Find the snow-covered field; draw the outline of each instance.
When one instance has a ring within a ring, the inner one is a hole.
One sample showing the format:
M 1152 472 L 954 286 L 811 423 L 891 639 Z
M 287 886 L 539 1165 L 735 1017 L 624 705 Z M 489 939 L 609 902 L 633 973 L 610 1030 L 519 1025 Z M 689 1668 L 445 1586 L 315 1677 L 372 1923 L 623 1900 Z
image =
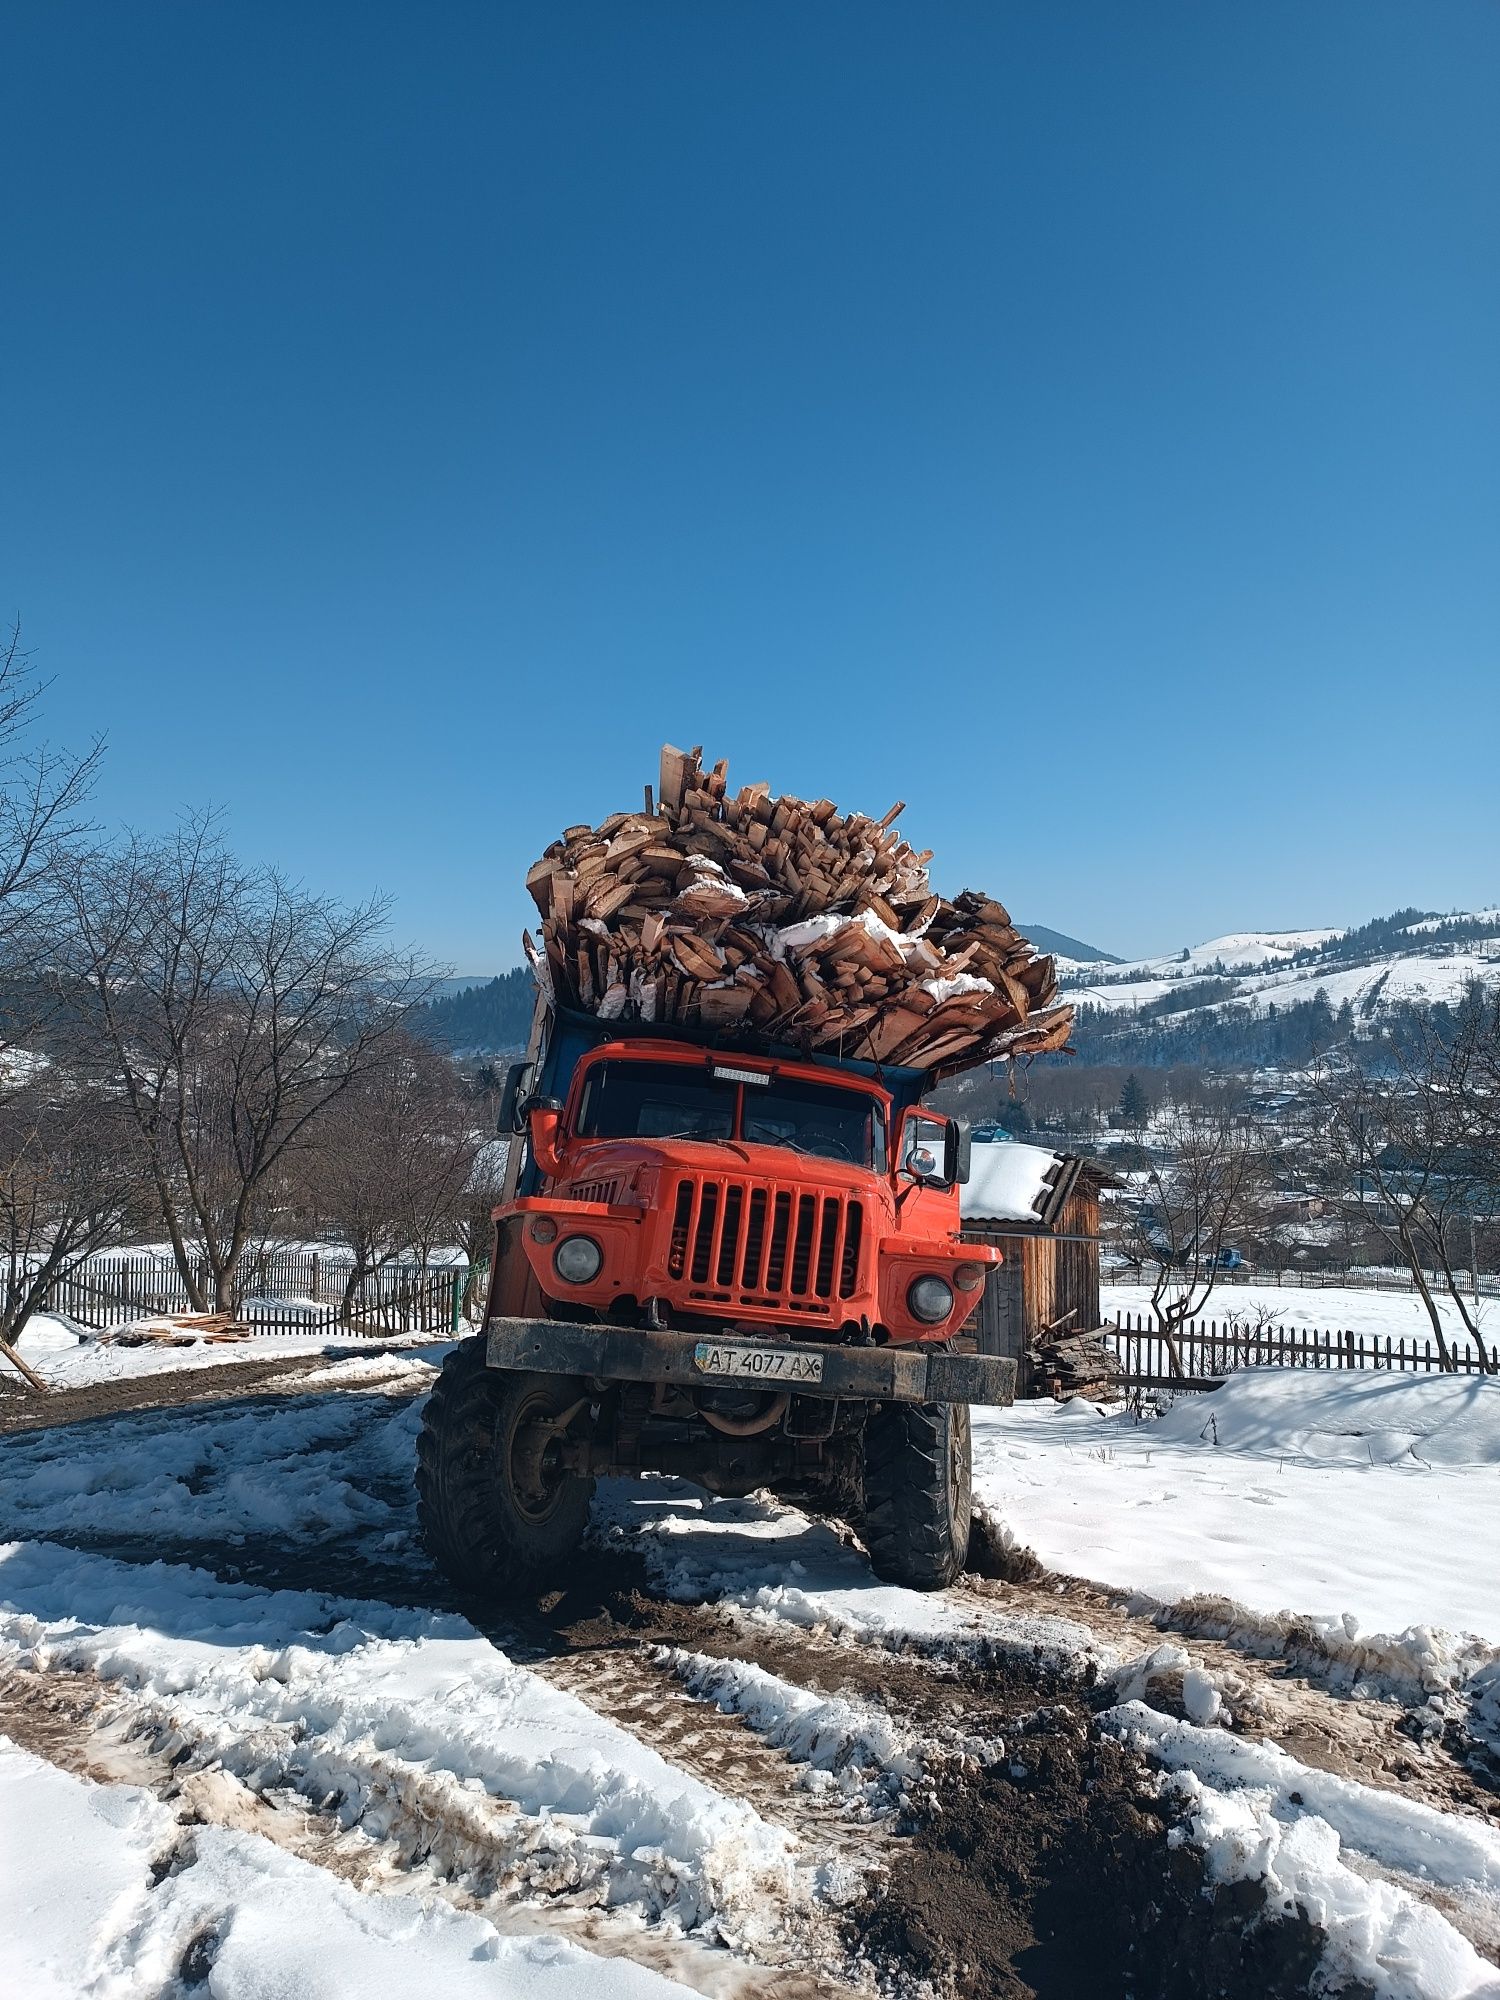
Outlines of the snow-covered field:
M 1171 1603 L 1203 1595 L 1226 1598 L 1255 1615 L 1305 1620 L 1335 1649 L 1375 1665 L 1387 1649 L 1417 1666 L 1433 1649 L 1467 1654 L 1459 1634 L 1500 1658 L 1500 1565 L 1476 1561 L 1470 1524 L 1486 1517 L 1500 1488 L 1500 1382 L 1487 1378 L 1247 1369 L 1210 1395 L 1189 1396 L 1157 1421 L 1138 1423 L 1126 1409 L 1033 1402 L 975 1416 L 975 1484 L 986 1505 L 1050 1567 Z
M 1236 1319 L 1327 1331 L 1351 1331 L 1382 1340 L 1431 1341 L 1431 1321 L 1416 1291 L 1376 1290 L 1345 1286 L 1306 1288 L 1257 1283 L 1217 1285 L 1195 1325 Z M 1150 1318 L 1150 1285 L 1106 1280 L 1101 1287 L 1101 1306 L 1105 1319 Z M 1480 1295 L 1477 1320 L 1488 1344 L 1500 1336 L 1500 1301 Z M 1450 1298 L 1438 1300 L 1445 1331 L 1460 1345 L 1468 1344 L 1459 1312 Z
M 762 1497 L 715 1501 L 676 1481 L 601 1487 L 595 1530 L 603 1550 L 641 1557 L 657 1602 L 700 1616 L 706 1646 L 666 1643 L 548 1663 L 500 1628 L 435 1609 L 415 1530 L 410 1471 L 421 1397 L 441 1348 L 373 1363 L 317 1364 L 281 1403 L 183 1405 L 0 1439 L 0 1686 L 91 1690 L 111 1744 L 144 1745 L 202 1807 L 186 1819 L 136 1770 L 96 1785 L 16 1748 L 0 1748 L 0 1815 L 29 1829 L 21 1863 L 0 1872 L 0 1991 L 173 1999 L 196 1978 L 232 2000 L 450 1988 L 459 1994 L 668 1993 L 667 1973 L 704 1993 L 752 1992 L 703 1958 L 842 1981 L 829 1970 L 842 1913 L 889 1861 L 899 1802 L 951 1760 L 972 1771 L 1015 1756 L 964 1720 L 967 1677 L 996 1660 L 1100 1692 L 1101 1725 L 1159 1763 L 1181 1839 L 1200 1850 L 1211 1880 L 1254 1879 L 1277 1908 L 1310 1910 L 1325 1933 L 1325 1972 L 1361 1978 L 1385 2000 L 1456 2000 L 1500 1989 L 1469 1937 L 1500 1941 L 1500 1829 L 1475 1812 L 1438 1809 L 1439 1750 L 1407 1747 L 1429 1775 L 1423 1799 L 1316 1767 L 1261 1735 L 1228 1659 L 1308 1650 L 1311 1698 L 1370 1717 L 1394 1699 L 1500 1737 L 1500 1593 L 1482 1552 L 1500 1464 L 1500 1384 L 1439 1378 L 1244 1376 L 1145 1425 L 1078 1405 L 985 1413 L 975 1425 L 976 1488 L 988 1513 L 1053 1568 L 1135 1594 L 1187 1640 L 1179 1646 L 1139 1615 L 1109 1620 L 1050 1581 L 917 1594 L 877 1583 L 849 1533 Z M 933 1678 L 942 1724 L 880 1691 L 840 1691 L 840 1670 L 896 1650 Z M 339 1879 L 263 1829 L 323 1827 Z M 749 1751 L 696 1749 L 710 1719 L 762 1747 Z M 782 1657 L 802 1646 L 821 1664 L 809 1681 L 785 1678 Z M 796 1776 L 780 1794 L 743 1776 L 789 1763 Z M 310 1581 L 253 1581 L 255 1559 Z M 748 1657 L 767 1640 L 781 1649 L 771 1668 Z

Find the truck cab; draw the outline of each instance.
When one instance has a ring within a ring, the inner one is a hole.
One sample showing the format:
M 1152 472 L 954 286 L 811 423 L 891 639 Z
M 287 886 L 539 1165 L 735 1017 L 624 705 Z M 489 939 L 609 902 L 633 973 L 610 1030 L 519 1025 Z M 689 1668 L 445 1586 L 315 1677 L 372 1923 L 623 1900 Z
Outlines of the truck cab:
M 959 1125 L 912 1102 L 910 1081 L 862 1066 L 823 1064 L 787 1056 L 721 1051 L 648 1036 L 610 1038 L 575 1061 L 563 1097 L 515 1077 L 510 1117 L 527 1131 L 531 1189 L 497 1211 L 496 1288 L 515 1283 L 500 1267 L 520 1250 L 537 1301 L 555 1316 L 641 1325 L 881 1344 L 947 1342 L 970 1319 L 997 1251 L 959 1242 L 958 1187 L 967 1174 L 967 1135 Z

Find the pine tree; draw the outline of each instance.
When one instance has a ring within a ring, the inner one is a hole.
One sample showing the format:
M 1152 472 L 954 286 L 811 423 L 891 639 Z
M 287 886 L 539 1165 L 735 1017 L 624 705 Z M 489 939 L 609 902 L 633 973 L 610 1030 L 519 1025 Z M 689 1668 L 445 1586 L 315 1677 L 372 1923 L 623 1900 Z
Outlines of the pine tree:
M 1118 1108 L 1121 1119 L 1126 1126 L 1138 1129 L 1144 1126 L 1150 1116 L 1150 1106 L 1145 1091 L 1133 1070 L 1127 1077 L 1121 1091 Z

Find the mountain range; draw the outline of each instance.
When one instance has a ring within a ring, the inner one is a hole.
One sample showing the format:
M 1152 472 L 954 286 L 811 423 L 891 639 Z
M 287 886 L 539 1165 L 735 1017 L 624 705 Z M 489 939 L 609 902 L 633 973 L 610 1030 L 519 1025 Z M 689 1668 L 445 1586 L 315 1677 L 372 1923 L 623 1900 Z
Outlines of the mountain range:
M 1500 908 L 1443 914 L 1408 908 L 1351 928 L 1231 932 L 1171 956 L 1107 964 L 1062 955 L 1057 962 L 1061 992 L 1078 1010 L 1073 1046 L 1083 1060 L 1163 1065 L 1176 1062 L 1298 1065 L 1350 1033 L 1365 1033 L 1404 1009 L 1453 1004 L 1472 983 L 1500 984 Z
M 1022 924 L 1023 934 L 1056 957 L 1061 993 L 1079 1010 L 1074 1046 L 1084 1060 L 1139 1063 L 1303 1061 L 1343 1033 L 1361 1030 L 1399 1008 L 1455 1001 L 1472 981 L 1500 982 L 1500 907 L 1445 914 L 1406 908 L 1356 927 L 1231 932 L 1169 956 L 1126 962 L 1045 925 Z M 522 966 L 495 978 L 450 981 L 419 1017 L 420 1030 L 462 1056 L 492 1056 L 524 1048 L 532 1012 L 531 974 Z

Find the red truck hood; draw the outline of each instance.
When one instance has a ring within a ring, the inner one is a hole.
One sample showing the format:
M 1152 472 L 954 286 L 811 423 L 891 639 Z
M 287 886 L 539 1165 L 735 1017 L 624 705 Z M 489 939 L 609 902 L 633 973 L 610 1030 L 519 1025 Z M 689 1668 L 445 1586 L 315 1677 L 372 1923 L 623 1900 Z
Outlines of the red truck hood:
M 874 1198 L 889 1197 L 886 1176 L 844 1161 L 796 1152 L 792 1148 L 735 1141 L 709 1142 L 685 1139 L 643 1140 L 630 1139 L 569 1145 L 566 1180 L 558 1188 L 618 1181 L 621 1193 L 647 1169 L 753 1181 L 797 1181 L 809 1188 L 827 1188 Z

